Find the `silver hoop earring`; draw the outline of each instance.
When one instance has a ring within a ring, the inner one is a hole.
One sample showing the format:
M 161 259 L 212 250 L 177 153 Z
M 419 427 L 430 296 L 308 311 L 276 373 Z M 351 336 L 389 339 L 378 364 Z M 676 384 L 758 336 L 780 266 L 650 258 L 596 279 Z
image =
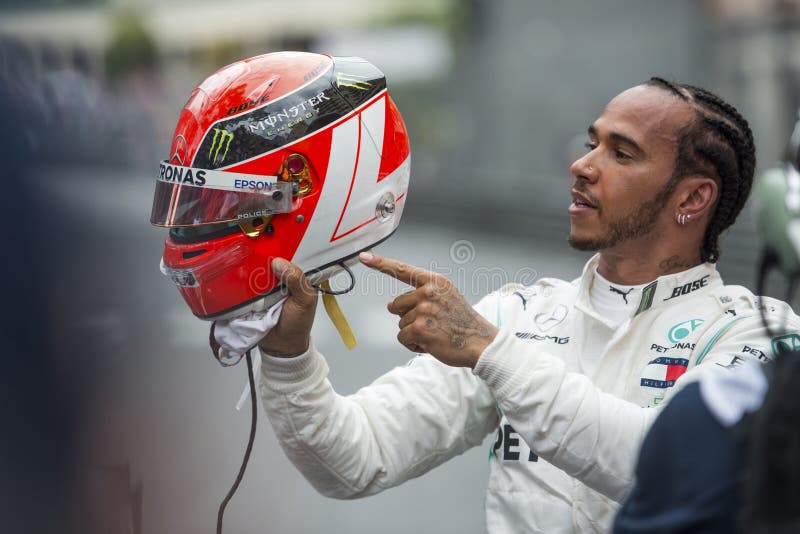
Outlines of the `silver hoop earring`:
M 684 225 L 685 223 L 685 214 L 681 213 L 677 215 L 677 221 L 679 225 Z

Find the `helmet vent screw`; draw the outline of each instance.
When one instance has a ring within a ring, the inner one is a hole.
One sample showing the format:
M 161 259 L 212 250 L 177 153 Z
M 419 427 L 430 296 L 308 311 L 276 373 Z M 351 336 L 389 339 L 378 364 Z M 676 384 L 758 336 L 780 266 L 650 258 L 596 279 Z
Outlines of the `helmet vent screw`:
M 296 222 L 300 223 L 304 222 L 304 216 L 302 215 L 297 215 L 296 218 Z
M 392 217 L 395 211 L 395 198 L 393 194 L 387 192 L 382 195 L 376 207 L 376 217 L 380 222 L 384 222 Z
M 274 233 L 274 226 L 271 224 L 267 224 L 264 230 L 266 234 L 270 234 L 270 235 Z

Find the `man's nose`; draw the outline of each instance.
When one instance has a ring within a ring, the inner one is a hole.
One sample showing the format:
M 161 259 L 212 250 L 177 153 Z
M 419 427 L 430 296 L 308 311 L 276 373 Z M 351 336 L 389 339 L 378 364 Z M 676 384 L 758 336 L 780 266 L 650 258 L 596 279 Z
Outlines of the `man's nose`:
M 593 183 L 597 181 L 599 174 L 593 155 L 594 151 L 590 151 L 582 157 L 573 162 L 569 169 L 575 178 L 581 178 Z

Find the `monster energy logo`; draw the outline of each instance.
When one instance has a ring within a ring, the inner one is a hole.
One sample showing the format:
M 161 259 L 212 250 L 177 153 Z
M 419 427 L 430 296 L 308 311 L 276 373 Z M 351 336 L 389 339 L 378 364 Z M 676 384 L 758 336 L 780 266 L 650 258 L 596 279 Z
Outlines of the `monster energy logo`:
M 364 79 L 367 77 L 352 74 L 348 74 L 340 72 L 336 72 L 336 82 L 339 87 L 347 87 L 360 90 L 368 90 L 372 84 Z
M 215 128 L 211 147 L 208 155 L 209 159 L 212 163 L 216 163 L 221 149 L 223 151 L 219 159 L 219 163 L 224 162 L 226 156 L 232 140 L 233 140 L 233 133 L 229 132 L 225 129 Z

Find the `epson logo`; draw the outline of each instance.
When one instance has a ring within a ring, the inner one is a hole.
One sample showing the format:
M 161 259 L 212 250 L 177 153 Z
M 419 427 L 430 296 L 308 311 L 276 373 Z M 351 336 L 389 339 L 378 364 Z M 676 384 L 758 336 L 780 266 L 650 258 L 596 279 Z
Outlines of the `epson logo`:
M 188 184 L 198 186 L 203 186 L 206 182 L 206 172 L 202 170 L 193 169 L 185 167 L 175 166 L 162 162 L 160 165 L 160 180 L 170 182 L 181 184 Z
M 238 189 L 248 189 L 261 192 L 266 191 L 272 191 L 276 189 L 276 184 L 273 182 L 253 180 L 235 179 L 234 182 L 234 187 Z

